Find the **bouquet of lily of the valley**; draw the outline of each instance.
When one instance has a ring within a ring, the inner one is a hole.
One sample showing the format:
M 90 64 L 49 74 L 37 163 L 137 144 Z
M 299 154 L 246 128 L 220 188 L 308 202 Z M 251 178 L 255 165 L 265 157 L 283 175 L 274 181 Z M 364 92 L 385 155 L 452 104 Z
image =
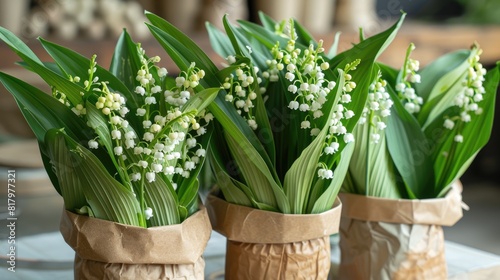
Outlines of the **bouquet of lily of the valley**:
M 386 31 L 370 38 L 341 53 L 337 53 L 337 41 L 327 53 L 321 41 L 317 41 L 295 20 L 277 22 L 260 13 L 262 25 L 240 20 L 237 27 L 223 17 L 224 32 L 209 24 L 207 26 L 213 49 L 227 61 L 221 68 L 214 65 L 210 58 L 187 37 L 170 24 L 151 14 L 146 15 L 151 22 L 150 30 L 181 69 L 187 69 L 191 60 L 205 70 L 205 77 L 199 86 L 222 88 L 216 99 L 208 108 L 216 119 L 210 152 L 210 161 L 217 187 L 221 193 L 209 197 L 207 204 L 214 229 L 227 236 L 226 277 L 233 279 L 283 279 L 300 275 L 304 278 L 323 279 L 327 277 L 330 264 L 329 235 L 338 231 L 340 208 L 335 202 L 349 165 L 355 140 L 352 133 L 366 100 L 375 60 L 391 41 L 402 23 L 402 19 Z M 301 256 L 299 262 L 294 256 Z
M 221 91 L 213 104 L 209 106 L 217 121 L 216 127 L 220 132 L 215 135 L 212 144 L 212 165 L 217 183 L 227 201 L 260 209 L 293 214 L 321 213 L 331 208 L 344 178 L 352 151 L 354 138 L 351 132 L 361 114 L 366 98 L 375 60 L 393 38 L 402 20 L 386 31 L 364 41 L 343 53 L 336 54 L 337 43 L 326 53 L 322 41 L 317 41 L 297 22 L 292 20 L 279 23 L 260 13 L 262 25 L 239 20 L 239 28 L 232 25 L 224 18 L 225 34 L 209 24 L 208 29 L 213 49 L 227 60 L 227 65 L 221 70 L 214 65 L 204 53 L 171 25 L 149 14 L 152 32 L 181 69 L 187 69 L 189 60 L 206 70 L 205 79 L 199 84 L 205 87 L 221 87 Z
M 344 209 L 340 232 L 341 262 L 339 270 L 340 279 L 366 278 L 417 279 L 447 279 L 447 270 L 442 226 L 453 226 L 462 216 L 461 188 L 458 181 L 479 151 L 487 142 L 491 132 L 494 114 L 495 99 L 500 76 L 499 65 L 488 71 L 479 62 L 480 48 L 474 44 L 470 50 L 461 50 L 442 56 L 421 70 L 418 61 L 409 57 L 414 47 L 412 43 L 407 50 L 405 61 L 400 71 L 381 64 L 375 66 L 378 70 L 368 89 L 368 98 L 360 120 L 353 133 L 356 139 L 353 157 L 343 187 L 342 201 Z M 375 250 L 379 252 L 375 257 L 370 254 Z
M 205 109 L 218 92 L 218 88 L 198 90 L 197 86 L 204 77 L 204 71 L 192 62 L 175 78 L 167 75 L 167 70 L 157 65 L 161 60 L 158 56 L 148 57 L 140 44 L 134 42 L 125 31 L 118 41 L 109 70 L 97 65 L 96 56 L 88 59 L 68 49 L 42 39 L 41 43 L 54 62 L 44 63 L 19 39 L 6 29 L 0 28 L 0 37 L 23 61 L 21 65 L 39 75 L 53 90 L 49 95 L 22 81 L 0 72 L 0 80 L 13 95 L 38 141 L 45 168 L 56 190 L 62 195 L 66 209 L 72 212 L 124 224 L 145 227 L 178 224 L 198 210 L 198 183 L 197 176 L 204 161 L 211 132 L 212 114 Z
M 351 162 L 350 170 L 344 187 L 346 192 L 378 197 L 391 198 L 422 199 L 443 197 L 450 189 L 452 183 L 459 179 L 468 168 L 479 151 L 488 141 L 492 129 L 495 99 L 499 78 L 499 66 L 492 68 L 488 73 L 479 61 L 481 50 L 478 45 L 473 45 L 470 50 L 461 50 L 442 56 L 421 70 L 418 61 L 409 57 L 415 46 L 411 44 L 407 51 L 403 67 L 399 70 L 379 64 L 378 76 L 374 78 L 369 89 L 369 97 L 359 123 L 354 133 L 357 140 L 354 155 L 358 160 Z

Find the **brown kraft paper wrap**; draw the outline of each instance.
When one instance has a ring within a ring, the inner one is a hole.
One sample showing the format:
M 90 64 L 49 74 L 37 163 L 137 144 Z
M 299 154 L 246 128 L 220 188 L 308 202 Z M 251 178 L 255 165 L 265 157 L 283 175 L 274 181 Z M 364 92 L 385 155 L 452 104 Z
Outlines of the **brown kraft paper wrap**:
M 229 203 L 210 194 L 207 200 L 207 207 L 212 224 L 215 230 L 227 237 L 227 242 L 225 272 L 225 279 L 233 280 L 258 279 L 327 279 L 331 263 L 329 235 L 333 234 L 338 232 L 342 204 L 338 198 L 332 209 L 321 214 L 301 215 L 292 215 L 260 210 Z
M 67 244 L 75 250 L 75 279 L 160 279 L 171 280 L 176 279 L 191 280 L 204 279 L 204 270 L 205 264 L 202 255 L 211 234 L 211 227 L 206 208 L 202 208 L 180 224 L 166 226 L 146 228 L 131 226 L 75 214 L 65 210 L 61 219 L 60 230 Z
M 393 199 L 386 199 L 341 193 L 339 196 L 343 203 L 342 218 L 340 226 L 340 238 L 341 260 L 339 268 L 339 279 L 370 279 L 377 280 L 381 279 L 408 280 L 414 279 L 437 280 L 447 279 L 447 268 L 444 249 L 444 237 L 442 226 L 453 226 L 462 216 L 462 208 L 461 185 L 457 181 L 444 198 L 419 200 Z

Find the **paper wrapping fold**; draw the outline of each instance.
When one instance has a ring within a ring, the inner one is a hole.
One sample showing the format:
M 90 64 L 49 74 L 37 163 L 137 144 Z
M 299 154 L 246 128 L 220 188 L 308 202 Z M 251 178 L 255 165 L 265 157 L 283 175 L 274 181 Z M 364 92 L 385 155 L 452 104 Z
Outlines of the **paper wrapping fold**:
M 210 194 L 206 203 L 210 218 L 214 229 L 227 237 L 227 242 L 225 272 L 225 279 L 235 279 L 239 280 L 248 279 L 327 279 L 331 263 L 329 235 L 333 234 L 338 232 L 341 209 L 341 203 L 338 199 L 332 209 L 321 214 L 305 215 L 296 215 L 284 214 L 260 210 L 228 203 Z
M 230 240 L 251 243 L 287 243 L 314 239 L 333 234 L 338 232 L 339 225 L 342 206 L 341 201 L 337 199 L 332 209 L 319 214 L 306 214 L 302 215 L 286 214 L 261 210 L 229 203 L 213 195 L 209 195 L 207 199 L 206 205 L 213 228 Z
M 175 225 L 147 228 L 136 227 L 75 214 L 65 210 L 61 219 L 60 230 L 67 244 L 75 250 L 75 279 L 81 279 L 180 279 L 178 277 L 186 277 L 181 279 L 204 279 L 204 263 L 202 255 L 211 234 L 211 227 L 206 208 L 202 207 L 200 210 L 180 224 Z
M 449 226 L 453 225 L 463 216 L 462 209 L 462 198 L 461 193 L 462 187 L 460 182 L 456 182 L 444 198 L 428 199 L 419 200 L 401 199 L 388 199 L 343 193 L 338 195 L 343 203 L 342 216 L 354 219 L 368 221 L 379 221 L 392 223 L 421 224 Z
M 395 279 L 447 279 L 447 269 L 444 248 L 444 235 L 441 225 L 452 226 L 462 217 L 461 198 L 461 186 L 457 182 L 444 198 L 419 200 L 391 200 L 345 194 L 340 194 L 343 204 L 343 209 L 340 227 L 340 238 L 341 260 L 339 268 L 339 279 Z

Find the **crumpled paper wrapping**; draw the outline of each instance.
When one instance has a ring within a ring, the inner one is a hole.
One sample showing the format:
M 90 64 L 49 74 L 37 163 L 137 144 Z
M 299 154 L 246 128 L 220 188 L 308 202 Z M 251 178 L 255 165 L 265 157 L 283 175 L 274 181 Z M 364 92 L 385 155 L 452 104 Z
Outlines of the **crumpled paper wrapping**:
M 444 247 L 444 237 L 442 226 L 453 226 L 462 216 L 462 207 L 461 186 L 457 181 L 445 198 L 417 200 L 397 200 L 385 199 L 349 194 L 339 194 L 343 204 L 342 218 L 340 226 L 340 238 L 341 260 L 339 268 L 339 279 L 374 279 L 408 280 L 415 279 L 438 280 L 447 279 L 447 270 Z
M 303 215 L 292 215 L 260 210 L 229 203 L 211 194 L 207 199 L 206 204 L 214 230 L 227 237 L 227 242 L 225 272 L 225 279 L 260 279 L 327 279 L 330 268 L 330 235 L 338 232 L 342 204 L 338 199 L 332 209 L 321 214 Z
M 167 280 L 182 279 L 204 279 L 204 270 L 205 264 L 202 255 L 211 234 L 211 227 L 206 208 L 202 207 L 200 210 L 180 224 L 160 227 L 144 228 L 126 225 L 76 214 L 64 210 L 60 225 L 60 230 L 67 244 L 75 250 L 75 279 L 163 279 Z

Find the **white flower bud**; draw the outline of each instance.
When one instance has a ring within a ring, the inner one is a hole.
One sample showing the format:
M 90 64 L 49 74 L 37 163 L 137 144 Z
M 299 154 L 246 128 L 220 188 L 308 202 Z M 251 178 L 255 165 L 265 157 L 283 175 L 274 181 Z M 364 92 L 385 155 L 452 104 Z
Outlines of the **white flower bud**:
M 93 140 L 89 140 L 88 143 L 89 148 L 92 149 L 97 149 L 99 146 L 97 141 Z
M 123 147 L 119 146 L 115 147 L 114 148 L 114 154 L 118 156 L 123 154 Z

